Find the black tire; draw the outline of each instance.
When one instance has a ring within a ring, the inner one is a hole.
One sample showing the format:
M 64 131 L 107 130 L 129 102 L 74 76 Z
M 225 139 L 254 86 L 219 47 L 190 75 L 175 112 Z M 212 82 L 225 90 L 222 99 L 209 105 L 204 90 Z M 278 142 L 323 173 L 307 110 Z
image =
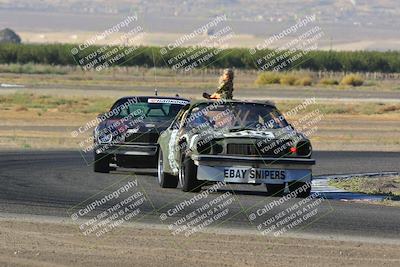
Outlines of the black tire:
M 178 184 L 178 177 L 165 172 L 164 173 L 164 169 L 163 160 L 164 162 L 163 153 L 161 149 L 160 148 L 158 155 L 158 182 L 161 188 L 176 188 Z
M 289 183 L 289 188 L 290 192 L 293 192 L 298 191 L 298 194 L 297 192 L 296 197 L 301 198 L 306 198 L 310 196 L 311 192 L 311 185 L 310 183 L 298 182 L 293 182 Z
M 183 192 L 200 192 L 201 190 L 201 184 L 197 179 L 197 167 L 194 163 L 192 159 L 189 157 L 182 157 L 182 160 L 179 172 L 179 178 L 182 188 Z
M 285 186 L 285 184 L 266 184 L 268 194 L 271 196 L 282 196 L 284 192 Z
M 110 161 L 110 156 L 105 154 L 94 154 L 94 165 L 93 163 L 94 172 L 103 173 L 109 173 L 110 171 L 110 165 L 109 167 Z

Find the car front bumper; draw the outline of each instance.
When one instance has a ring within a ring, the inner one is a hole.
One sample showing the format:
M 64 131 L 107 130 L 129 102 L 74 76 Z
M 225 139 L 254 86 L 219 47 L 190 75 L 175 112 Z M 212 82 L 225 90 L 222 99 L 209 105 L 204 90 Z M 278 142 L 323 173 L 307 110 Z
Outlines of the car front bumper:
M 111 154 L 116 155 L 137 156 L 153 156 L 157 154 L 158 150 L 158 145 L 156 144 L 151 143 L 149 144 L 128 144 L 118 145 L 106 146 L 107 145 L 98 146 L 95 150 L 97 155 L 98 154 Z
M 192 155 L 192 159 L 198 167 L 197 172 L 197 180 L 221 182 L 236 183 L 258 184 L 258 183 L 281 184 L 288 182 L 298 181 L 305 182 L 311 182 L 312 178 L 312 167 L 315 163 L 314 159 L 291 158 L 269 158 L 253 157 L 239 156 L 217 155 Z

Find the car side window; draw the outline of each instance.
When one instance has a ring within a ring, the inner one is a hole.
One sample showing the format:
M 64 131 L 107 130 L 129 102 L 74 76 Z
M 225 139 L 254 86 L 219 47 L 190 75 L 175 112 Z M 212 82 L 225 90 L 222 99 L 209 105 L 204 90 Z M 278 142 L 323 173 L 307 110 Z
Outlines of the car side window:
M 183 107 L 176 116 L 172 123 L 171 124 L 169 128 L 170 129 L 179 129 L 183 118 L 185 114 L 189 107 L 189 105 Z

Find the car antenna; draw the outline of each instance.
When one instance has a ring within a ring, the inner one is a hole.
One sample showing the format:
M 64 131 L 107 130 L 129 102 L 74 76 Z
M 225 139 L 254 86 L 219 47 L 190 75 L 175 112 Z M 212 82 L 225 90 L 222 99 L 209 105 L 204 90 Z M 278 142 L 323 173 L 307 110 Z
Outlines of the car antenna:
M 158 90 L 156 88 L 154 94 L 155 92 L 155 96 L 158 96 Z

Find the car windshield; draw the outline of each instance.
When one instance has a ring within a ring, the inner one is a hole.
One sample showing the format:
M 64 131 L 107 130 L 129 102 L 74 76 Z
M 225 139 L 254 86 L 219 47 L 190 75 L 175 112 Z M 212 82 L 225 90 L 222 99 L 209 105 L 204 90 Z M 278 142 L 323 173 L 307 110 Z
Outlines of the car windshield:
M 171 121 L 177 114 L 181 109 L 187 102 L 182 100 L 172 99 L 146 99 L 143 101 L 139 101 L 136 99 L 124 99 L 124 101 L 117 102 L 110 110 L 113 114 L 113 118 L 120 118 L 129 117 L 136 118 L 141 117 L 145 121 Z
M 187 119 L 186 127 L 193 128 L 211 127 L 215 129 L 219 129 L 226 128 L 232 131 L 264 129 L 276 129 L 288 126 L 288 124 L 281 113 L 273 106 L 263 104 L 245 103 L 226 103 L 215 105 L 215 103 L 208 104 L 202 104 L 194 108 L 193 109 L 190 115 Z

